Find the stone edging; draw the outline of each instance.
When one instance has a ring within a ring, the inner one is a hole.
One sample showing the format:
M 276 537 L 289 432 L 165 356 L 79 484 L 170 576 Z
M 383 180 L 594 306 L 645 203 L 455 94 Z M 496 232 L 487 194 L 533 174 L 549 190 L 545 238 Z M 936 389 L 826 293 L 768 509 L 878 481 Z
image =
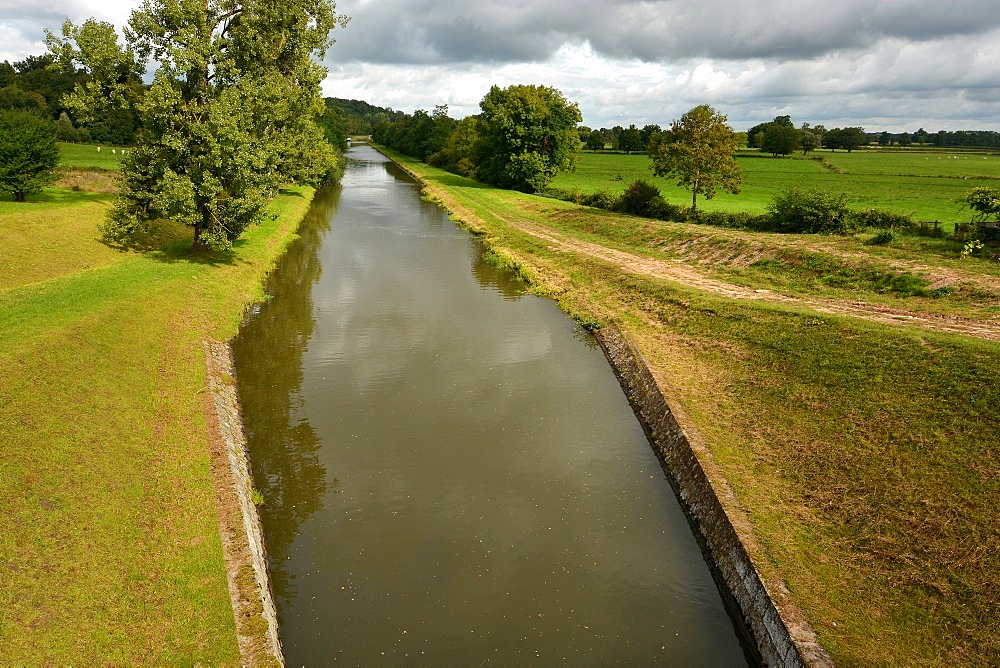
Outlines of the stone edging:
M 724 501 L 735 504 L 735 497 L 727 482 L 719 477 L 713 479 L 705 469 L 715 470 L 710 463 L 711 455 L 695 433 L 689 434 L 679 424 L 669 401 L 663 395 L 645 360 L 626 335 L 613 326 L 604 326 L 596 335 L 622 386 L 676 490 L 689 520 L 692 524 L 726 598 L 735 606 L 764 663 L 773 666 L 833 666 L 832 660 L 819 644 L 811 626 L 780 583 L 765 582 L 754 565 L 745 546 L 751 539 L 748 527 L 733 521 Z
M 218 433 L 225 451 L 224 455 L 213 448 L 213 466 L 217 469 L 228 468 L 228 476 L 216 470 L 215 480 L 220 507 L 220 518 L 230 588 L 237 625 L 237 632 L 243 665 L 257 665 L 276 661 L 281 666 L 285 666 L 278 628 L 277 616 L 267 568 L 267 558 L 260 519 L 252 498 L 253 482 L 233 365 L 232 351 L 229 344 L 216 341 L 205 341 L 205 347 L 209 389 L 217 418 Z M 237 505 L 242 519 L 242 536 L 239 527 L 240 519 L 233 511 L 227 519 L 224 507 Z M 228 460 L 228 467 L 222 462 L 218 459 Z

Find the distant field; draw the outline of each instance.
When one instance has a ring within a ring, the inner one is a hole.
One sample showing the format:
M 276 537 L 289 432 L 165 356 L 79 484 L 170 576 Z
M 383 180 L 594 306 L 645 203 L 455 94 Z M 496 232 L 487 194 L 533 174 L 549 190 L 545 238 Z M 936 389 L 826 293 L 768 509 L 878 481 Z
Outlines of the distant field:
M 847 194 L 852 208 L 876 207 L 913 215 L 916 220 L 941 221 L 949 229 L 956 223 L 969 221 L 968 210 L 956 201 L 970 189 L 979 185 L 1000 186 L 1000 154 L 968 154 L 946 151 L 906 152 L 902 151 L 883 152 L 866 150 L 849 153 L 821 151 L 805 158 L 800 155 L 775 158 L 752 151 L 740 152 L 739 161 L 746 174 L 742 192 L 736 196 L 721 192 L 712 201 L 699 197 L 699 207 L 707 210 L 764 212 L 775 194 L 786 188 L 797 186 Z M 688 191 L 675 185 L 674 179 L 654 178 L 647 155 L 584 152 L 574 173 L 559 174 L 552 183 L 552 187 L 589 193 L 604 190 L 621 191 L 640 177 L 656 184 L 669 202 L 689 205 L 691 197 Z
M 111 170 L 117 170 L 122 149 L 121 147 L 101 146 L 100 151 L 96 145 L 59 142 L 60 160 L 60 165 L 65 167 L 86 168 L 94 167 Z

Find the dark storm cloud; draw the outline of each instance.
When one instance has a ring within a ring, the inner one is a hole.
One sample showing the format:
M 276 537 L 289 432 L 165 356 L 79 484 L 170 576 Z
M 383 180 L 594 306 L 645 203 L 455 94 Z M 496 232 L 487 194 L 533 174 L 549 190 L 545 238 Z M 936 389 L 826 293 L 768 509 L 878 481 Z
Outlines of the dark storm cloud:
M 954 0 L 947 2 L 900 0 L 894 2 L 794 0 L 735 2 L 728 0 L 635 0 L 609 3 L 596 0 L 511 1 L 503 3 L 444 0 L 386 0 L 378 2 L 355 0 L 340 3 L 338 9 L 353 16 L 350 28 L 339 36 L 338 59 L 399 64 L 531 62 L 545 59 L 564 44 L 589 42 L 596 51 L 608 56 L 658 62 L 697 57 L 728 59 L 761 58 L 797 59 L 818 57 L 835 51 L 867 48 L 883 39 L 926 41 L 957 35 L 975 35 L 1000 26 L 1000 3 L 993 0 Z

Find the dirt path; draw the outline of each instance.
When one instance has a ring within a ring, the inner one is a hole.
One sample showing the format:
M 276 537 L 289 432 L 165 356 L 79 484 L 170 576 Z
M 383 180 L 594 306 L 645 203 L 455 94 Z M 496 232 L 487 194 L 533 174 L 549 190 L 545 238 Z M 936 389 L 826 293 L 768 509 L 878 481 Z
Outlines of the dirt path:
M 562 235 L 540 225 L 523 220 L 501 219 L 510 226 L 543 240 L 554 249 L 594 258 L 616 265 L 626 272 L 669 280 L 693 288 L 735 299 L 757 300 L 806 307 L 819 313 L 850 316 L 884 324 L 918 326 L 937 331 L 960 334 L 993 341 L 1000 341 L 1000 321 L 964 319 L 950 316 L 927 314 L 857 301 L 814 299 L 793 297 L 766 290 L 756 290 L 706 277 L 696 269 L 678 260 L 659 260 L 612 249 Z

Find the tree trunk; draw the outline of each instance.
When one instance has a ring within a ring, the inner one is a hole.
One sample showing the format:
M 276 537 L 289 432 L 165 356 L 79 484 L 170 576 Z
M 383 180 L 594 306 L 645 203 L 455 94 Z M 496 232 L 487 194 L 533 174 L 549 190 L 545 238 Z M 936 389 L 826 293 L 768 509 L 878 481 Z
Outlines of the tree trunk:
M 693 213 L 696 209 L 696 204 L 698 185 L 698 181 L 699 180 L 695 179 L 692 189 L 692 204 L 691 208 Z
M 197 222 L 194 227 L 194 236 L 192 246 L 192 252 L 199 252 L 207 249 L 207 247 L 203 242 L 201 238 L 201 233 L 204 228 L 204 224 L 201 222 Z

